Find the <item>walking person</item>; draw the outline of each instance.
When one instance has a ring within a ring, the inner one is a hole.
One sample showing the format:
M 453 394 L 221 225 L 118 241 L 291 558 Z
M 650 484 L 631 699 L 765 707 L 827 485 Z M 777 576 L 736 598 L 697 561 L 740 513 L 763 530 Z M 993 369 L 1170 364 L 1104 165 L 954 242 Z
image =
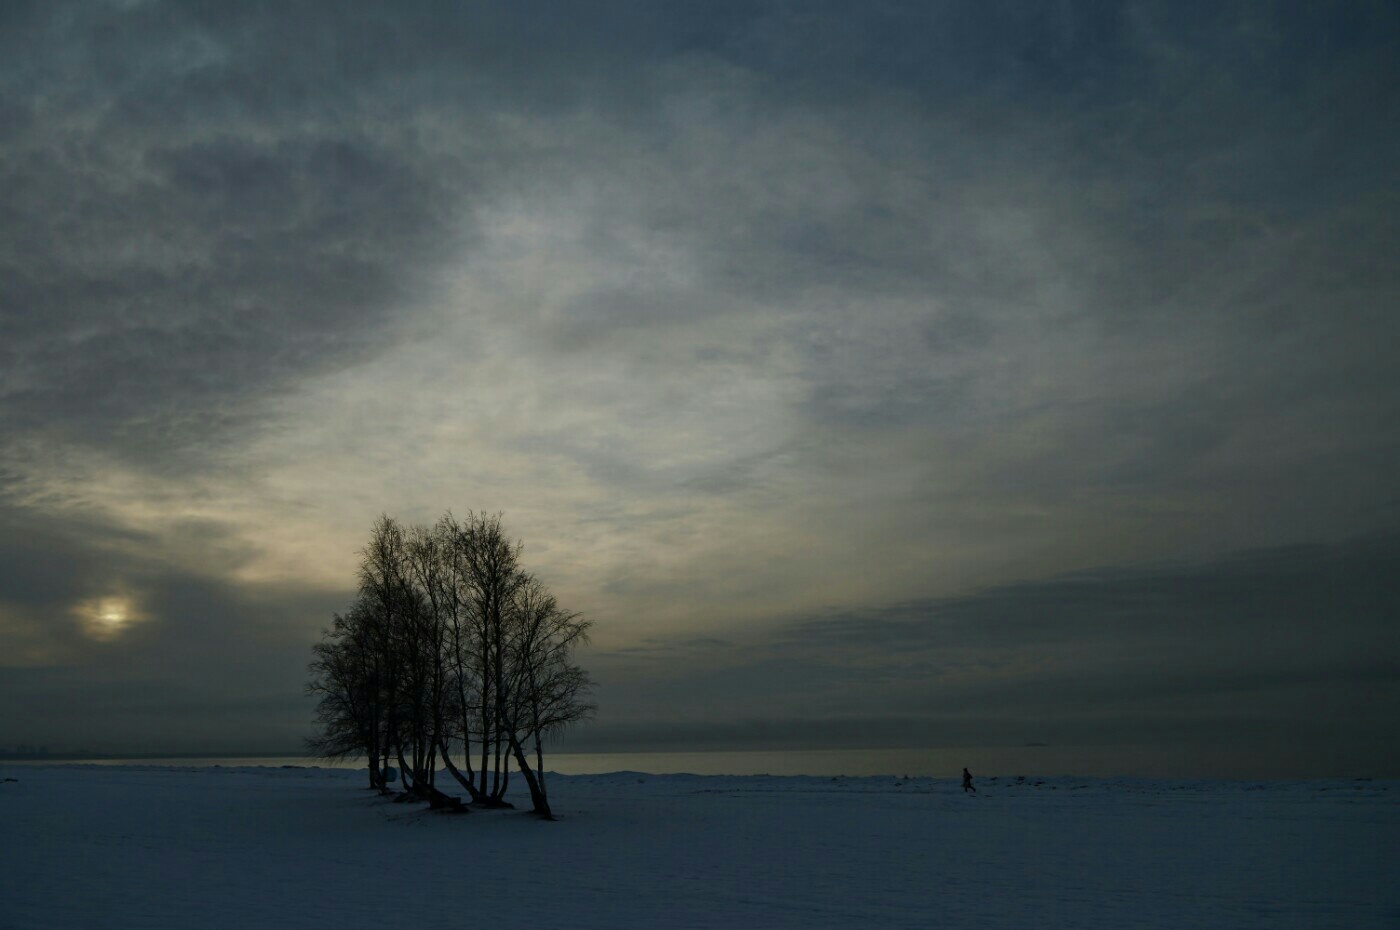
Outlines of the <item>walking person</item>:
M 962 786 L 965 793 L 969 792 L 974 793 L 978 793 L 972 783 L 972 776 L 965 766 L 962 773 Z

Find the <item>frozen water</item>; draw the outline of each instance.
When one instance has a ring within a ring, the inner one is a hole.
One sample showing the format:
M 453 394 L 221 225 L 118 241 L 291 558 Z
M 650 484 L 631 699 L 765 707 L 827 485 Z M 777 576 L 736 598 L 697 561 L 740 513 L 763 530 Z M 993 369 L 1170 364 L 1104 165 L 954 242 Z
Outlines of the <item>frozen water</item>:
M 639 773 L 551 777 L 551 794 L 561 821 L 545 824 L 522 812 L 476 812 L 463 818 L 387 801 L 364 789 L 362 771 L 337 769 L 38 766 L 0 770 L 19 781 L 0 785 L 0 928 L 78 928 L 419 927 L 525 924 L 536 927 L 802 927 L 1072 927 L 1355 928 L 1400 926 L 1400 783 L 1377 781 L 1247 782 L 1053 778 L 978 778 L 978 796 L 964 796 L 956 779 L 650 775 Z

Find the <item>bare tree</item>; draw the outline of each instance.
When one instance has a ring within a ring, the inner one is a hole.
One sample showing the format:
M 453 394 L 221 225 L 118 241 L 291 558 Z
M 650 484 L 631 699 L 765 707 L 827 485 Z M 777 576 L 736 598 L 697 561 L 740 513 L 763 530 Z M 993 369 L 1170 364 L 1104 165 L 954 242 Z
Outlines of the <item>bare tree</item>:
M 503 717 L 505 735 L 530 792 L 535 813 L 553 820 L 547 796 L 543 763 L 543 748 L 546 737 L 592 714 L 595 707 L 586 699 L 591 685 L 585 672 L 570 662 L 573 651 L 586 641 L 590 622 L 560 608 L 555 598 L 539 580 L 527 574 L 516 588 L 509 612 L 506 688 Z M 525 754 L 525 745 L 533 746 L 535 758 L 533 769 Z
M 469 731 L 452 723 L 471 711 L 466 692 L 474 679 L 464 646 L 463 630 L 468 606 L 463 600 L 454 550 L 458 527 L 448 514 L 432 528 L 414 526 L 407 532 L 405 554 L 409 574 L 420 595 L 420 637 L 427 650 L 427 704 L 430 714 L 431 731 L 429 737 L 430 759 L 439 757 L 457 782 L 468 791 L 474 803 L 489 803 L 490 799 L 474 782 L 469 753 L 466 757 L 466 775 L 452 762 L 450 745 L 454 738 L 460 738 L 469 750 Z
M 376 621 L 369 628 L 370 641 L 367 647 L 372 650 L 379 668 L 379 699 L 383 706 L 385 739 L 375 748 L 380 754 L 386 769 L 391 755 L 397 759 L 401 773 L 408 769 L 403 758 L 401 736 L 402 699 L 405 689 L 402 658 L 397 631 L 407 605 L 409 591 L 402 569 L 403 532 L 395 520 L 383 514 L 374 525 L 369 543 L 363 551 L 359 573 L 360 599 Z
M 319 726 L 317 734 L 307 741 L 309 750 L 318 757 L 334 759 L 363 755 L 369 760 L 370 787 L 385 791 L 384 767 L 379 762 L 386 737 L 383 695 L 383 656 L 375 647 L 378 636 L 374 628 L 376 620 L 372 606 L 362 599 L 344 615 L 335 614 L 331 628 L 324 632 L 322 641 L 314 645 L 307 693 L 319 696 L 316 713 Z
M 477 793 L 489 803 L 501 804 L 508 785 L 508 758 L 503 738 L 506 643 L 509 605 L 523 577 L 519 564 L 520 544 L 507 538 L 498 515 L 469 513 L 463 522 L 451 521 L 449 549 L 452 560 L 452 572 L 462 619 L 455 637 L 454 667 L 468 671 L 459 678 L 460 708 L 462 712 L 461 738 L 468 753 L 474 735 L 480 746 Z
M 376 520 L 359 569 L 360 598 L 345 616 L 338 615 L 315 649 L 308 692 L 318 695 L 318 735 L 308 742 L 318 754 L 337 758 L 364 753 L 370 760 L 371 785 L 386 791 L 384 772 L 393 757 L 404 775 L 406 797 L 427 799 L 436 806 L 460 804 L 436 789 L 435 778 L 439 760 L 479 805 L 505 806 L 512 759 L 527 782 L 535 812 L 552 819 L 544 780 L 543 747 L 549 737 L 592 714 L 588 676 L 572 662 L 573 651 L 586 640 L 589 622 L 561 608 L 543 584 L 520 567 L 521 544 L 507 537 L 499 515 L 470 512 L 463 521 L 447 514 L 432 527 L 404 527 L 387 515 Z M 463 764 L 459 769 L 451 751 L 460 742 Z M 479 749 L 479 766 L 472 766 L 473 752 Z

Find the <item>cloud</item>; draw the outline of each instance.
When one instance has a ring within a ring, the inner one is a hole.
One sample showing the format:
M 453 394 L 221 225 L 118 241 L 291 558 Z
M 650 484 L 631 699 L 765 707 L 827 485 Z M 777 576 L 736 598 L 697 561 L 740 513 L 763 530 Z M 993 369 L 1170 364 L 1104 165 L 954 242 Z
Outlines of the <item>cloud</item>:
M 270 636 L 250 615 L 302 616 L 274 599 L 334 609 L 351 587 L 356 547 L 379 512 L 426 521 L 448 507 L 500 510 L 562 600 L 596 618 L 600 654 L 755 634 L 755 662 L 832 711 L 884 720 L 882 674 L 1004 689 L 1016 677 L 1066 696 L 1101 668 L 1103 688 L 1140 671 L 1106 628 L 1106 598 L 1139 598 L 1149 614 L 1169 609 L 1140 564 L 1219 565 L 1231 552 L 1331 546 L 1397 529 L 1394 262 L 1397 138 L 1382 116 L 1396 97 L 1396 17 L 1381 4 L 1346 10 L 1147 3 L 1082 9 L 977 3 L 922 7 L 729 3 L 690 13 L 631 3 L 530 8 L 151 4 L 6 5 L 0 61 L 0 514 L 10 530 L 2 634 L 26 666 L 89 662 L 94 645 L 71 628 L 74 605 L 115 595 L 139 598 L 153 618 L 111 644 L 220 643 L 222 626 L 164 624 L 163 592 L 199 585 L 234 639 Z M 681 686 L 747 693 L 746 679 L 715 645 L 662 664 L 670 678 L 626 694 L 640 707 Z M 1069 629 L 1096 643 L 1080 680 L 1025 654 L 989 651 L 984 629 L 1060 648 Z M 961 641 L 967 667 L 831 658 L 844 629 L 857 641 L 945 653 Z M 1229 662 L 1264 679 L 1298 670 L 1229 642 Z M 808 665 L 770 650 L 797 616 L 808 618 Z M 1184 622 L 1162 627 L 1165 644 L 1217 639 Z M 300 641 L 274 639 L 288 683 L 298 674 Z M 1240 641 L 1300 642 L 1249 623 Z M 1308 618 L 1280 603 L 1281 630 L 1308 630 Z M 126 681 L 169 680 L 145 664 Z M 1229 616 L 1227 591 L 1209 609 Z
M 1299 546 L 1247 552 L 1208 562 L 1115 567 L 982 590 L 968 595 L 796 619 L 776 633 L 751 633 L 741 641 L 676 642 L 594 655 L 604 722 L 582 738 L 585 743 L 639 749 L 649 740 L 702 744 L 717 748 L 818 748 L 835 740 L 862 746 L 1018 745 L 1027 740 L 1085 745 L 1167 742 L 1238 746 L 1242 753 L 1323 738 L 1363 756 L 1366 746 L 1390 741 L 1400 703 L 1400 645 L 1391 619 L 1397 592 L 1392 570 L 1400 539 L 1389 535 L 1332 546 Z M 663 741 L 664 720 L 679 723 Z
M 88 521 L 39 517 L 31 512 L 0 507 L 0 579 L 0 702 L 9 710 L 1 746 L 21 742 L 70 750 L 84 748 L 100 752 L 173 751 L 220 751 L 257 746 L 297 752 L 308 712 L 301 682 L 311 642 L 334 610 L 343 608 L 347 593 L 303 587 L 241 586 L 222 577 L 220 557 L 230 542 L 217 527 L 199 526 L 175 530 L 185 559 L 174 559 L 161 547 L 173 541 Z M 116 624 L 101 615 L 119 613 Z

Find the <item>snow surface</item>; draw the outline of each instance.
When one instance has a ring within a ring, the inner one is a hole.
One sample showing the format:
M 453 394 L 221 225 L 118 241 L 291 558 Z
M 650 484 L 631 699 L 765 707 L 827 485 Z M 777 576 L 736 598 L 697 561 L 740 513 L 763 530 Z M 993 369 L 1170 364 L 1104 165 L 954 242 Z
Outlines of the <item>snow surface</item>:
M 560 822 L 543 823 L 522 812 L 495 811 L 453 816 L 387 801 L 364 789 L 364 773 L 347 769 L 0 766 L 0 813 L 0 928 L 294 928 L 524 926 L 539 928 L 713 927 L 718 928 L 1053 927 L 1400 928 L 1400 781 L 1247 782 L 1056 778 L 978 780 L 979 795 L 965 797 L 956 780 L 615 774 L 551 777 Z

